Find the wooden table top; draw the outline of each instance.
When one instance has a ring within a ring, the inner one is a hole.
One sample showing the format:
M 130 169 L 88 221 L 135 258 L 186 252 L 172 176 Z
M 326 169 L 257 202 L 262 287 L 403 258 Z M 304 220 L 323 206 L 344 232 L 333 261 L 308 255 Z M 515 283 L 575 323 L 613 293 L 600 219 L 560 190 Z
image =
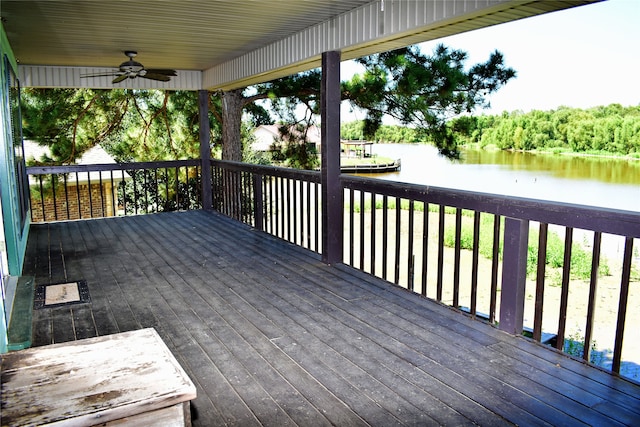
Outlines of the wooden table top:
M 150 328 L 66 343 L 28 349 L 2 355 L 1 368 L 1 425 L 40 425 L 52 423 L 59 425 L 94 425 L 186 402 L 196 397 L 196 388 L 154 329 Z

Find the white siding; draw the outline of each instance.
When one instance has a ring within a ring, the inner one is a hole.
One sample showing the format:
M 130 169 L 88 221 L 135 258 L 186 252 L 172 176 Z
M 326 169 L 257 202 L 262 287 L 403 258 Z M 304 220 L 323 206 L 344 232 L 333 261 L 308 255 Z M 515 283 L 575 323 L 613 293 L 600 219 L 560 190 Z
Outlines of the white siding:
M 107 89 L 121 88 L 136 89 L 159 89 L 182 90 L 199 90 L 202 86 L 202 75 L 201 71 L 183 70 L 177 70 L 177 76 L 171 78 L 170 82 L 160 82 L 142 78 L 128 79 L 120 83 L 112 84 L 113 77 L 108 76 L 102 77 L 80 77 L 89 74 L 103 74 L 113 72 L 113 68 L 60 67 L 59 67 L 20 65 L 19 70 L 22 87 L 63 88 L 84 88 Z

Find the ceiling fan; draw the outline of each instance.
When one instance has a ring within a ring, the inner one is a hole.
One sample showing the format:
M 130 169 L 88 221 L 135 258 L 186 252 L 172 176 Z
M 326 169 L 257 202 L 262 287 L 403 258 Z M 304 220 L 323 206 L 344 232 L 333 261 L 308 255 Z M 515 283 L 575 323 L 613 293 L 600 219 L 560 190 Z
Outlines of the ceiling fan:
M 93 77 L 116 76 L 112 82 L 114 84 L 119 83 L 129 78 L 134 79 L 138 77 L 165 82 L 170 81 L 171 76 L 177 76 L 176 70 L 166 69 L 145 69 L 142 64 L 134 60 L 134 59 L 138 52 L 132 51 L 125 51 L 124 54 L 130 59 L 120 64 L 119 69 L 109 73 L 81 75 L 84 78 Z

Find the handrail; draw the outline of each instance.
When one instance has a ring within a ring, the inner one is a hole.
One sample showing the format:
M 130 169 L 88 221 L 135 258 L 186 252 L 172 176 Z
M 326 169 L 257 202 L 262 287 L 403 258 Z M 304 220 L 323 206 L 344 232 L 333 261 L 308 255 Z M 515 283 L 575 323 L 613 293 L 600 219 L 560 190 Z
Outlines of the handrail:
M 640 238 L 640 214 L 636 212 L 616 209 L 533 199 L 437 187 L 403 183 L 352 176 L 342 175 L 341 178 L 344 188 L 360 191 L 366 191 L 435 204 L 489 213 L 501 216 L 573 227 L 636 238 Z

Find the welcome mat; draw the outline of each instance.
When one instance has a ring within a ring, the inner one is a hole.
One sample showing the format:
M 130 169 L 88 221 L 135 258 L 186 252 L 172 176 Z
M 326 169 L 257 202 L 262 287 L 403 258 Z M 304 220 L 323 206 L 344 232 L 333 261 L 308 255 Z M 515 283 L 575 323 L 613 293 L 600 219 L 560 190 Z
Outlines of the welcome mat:
M 34 300 L 34 308 L 37 309 L 51 308 L 75 304 L 88 303 L 91 301 L 87 284 L 85 280 L 55 284 L 39 285 L 36 288 Z

